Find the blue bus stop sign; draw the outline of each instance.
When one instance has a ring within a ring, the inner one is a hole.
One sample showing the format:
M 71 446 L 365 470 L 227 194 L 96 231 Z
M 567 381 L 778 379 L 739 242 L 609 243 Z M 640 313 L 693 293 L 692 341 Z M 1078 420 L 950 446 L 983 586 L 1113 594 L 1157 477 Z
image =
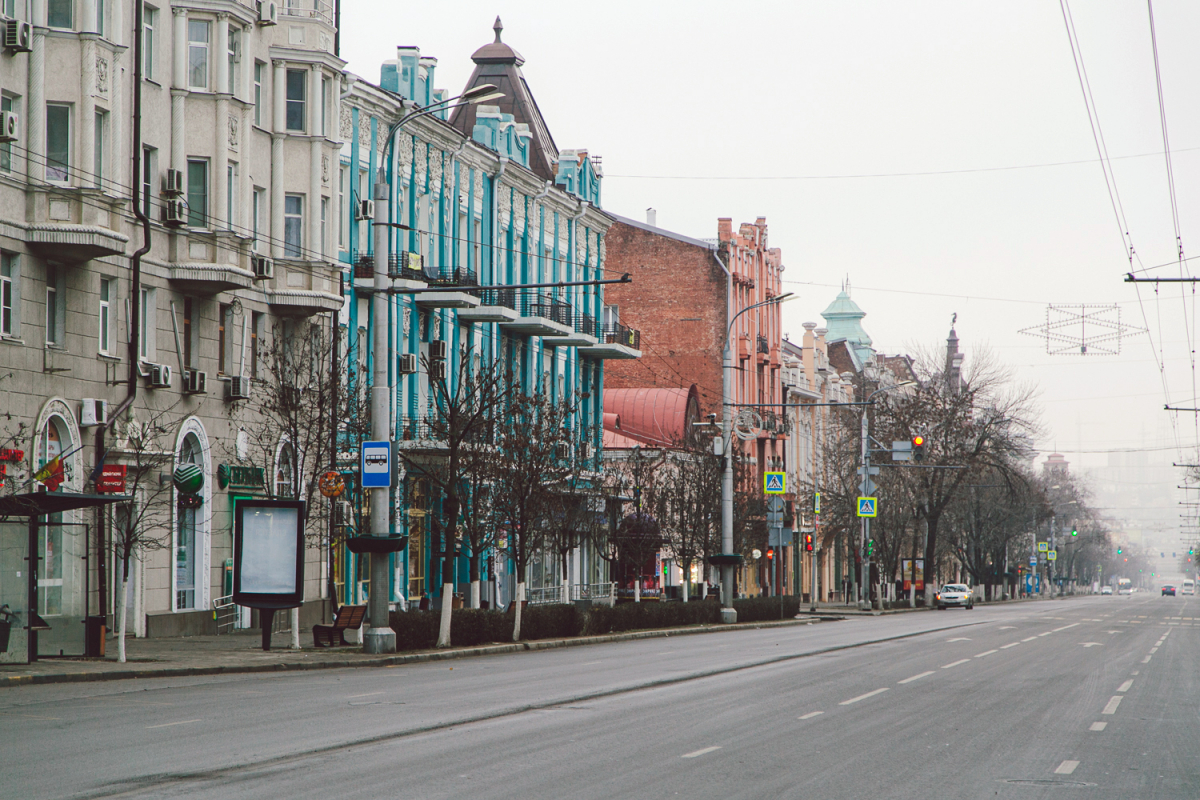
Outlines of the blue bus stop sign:
M 390 443 L 386 441 L 363 441 L 361 448 L 360 468 L 361 472 L 361 487 L 366 488 L 390 488 L 392 475 Z

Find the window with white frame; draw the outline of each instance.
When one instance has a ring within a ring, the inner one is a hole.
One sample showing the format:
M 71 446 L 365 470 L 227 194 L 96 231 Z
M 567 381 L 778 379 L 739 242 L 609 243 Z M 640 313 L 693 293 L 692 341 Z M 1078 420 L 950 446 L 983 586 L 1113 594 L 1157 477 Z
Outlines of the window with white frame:
M 152 207 L 154 194 L 154 178 L 157 159 L 157 149 L 146 145 L 143 149 L 142 192 L 143 214 L 148 218 L 153 219 Z
M 156 335 L 157 305 L 156 289 L 148 287 L 142 287 L 140 291 L 140 297 L 138 313 L 139 340 L 138 344 L 139 358 L 146 361 L 153 361 L 156 357 Z
M 227 165 L 227 183 L 226 190 L 227 214 L 225 222 L 226 229 L 232 231 L 234 227 L 233 221 L 236 217 L 235 210 L 235 203 L 237 195 L 237 164 L 232 162 Z
M 208 227 L 208 159 L 188 159 L 187 188 L 188 222 L 189 227 L 198 228 Z
M 253 240 L 252 247 L 257 252 L 260 248 L 260 231 L 262 216 L 265 206 L 265 188 L 255 187 L 252 193 L 252 207 L 251 211 L 252 221 L 252 230 Z
M 328 114 L 330 106 L 331 94 L 331 84 L 328 76 L 322 76 L 321 83 L 321 135 L 329 137 L 328 118 Z
M 306 69 L 287 69 L 286 74 L 286 130 L 302 132 L 305 130 L 306 84 Z
M 192 89 L 205 90 L 209 85 L 209 59 L 210 23 L 202 20 L 188 19 L 188 87 Z
M 47 0 L 46 6 L 47 14 L 47 25 L 52 28 L 73 29 L 73 6 L 74 0 Z
M 61 284 L 61 272 L 58 266 L 54 264 L 46 264 L 45 326 L 45 340 L 47 345 L 61 346 L 64 342 L 65 293 Z
M 11 172 L 13 168 L 13 147 L 11 142 L 2 142 L 0 145 L 0 172 Z M 17 100 L 12 96 L 6 94 L 0 96 L 0 111 L 7 112 L 12 112 L 17 110 Z
M 103 183 L 105 172 L 108 122 L 108 111 L 98 110 L 95 112 L 94 127 L 95 138 L 93 160 L 93 181 L 95 186 L 103 188 Z
M 20 263 L 19 258 L 15 253 L 0 252 L 0 335 L 16 338 L 20 336 Z
M 0 13 L 9 18 L 10 19 L 18 19 L 17 13 L 17 4 L 16 0 L 0 0 Z
M 321 257 L 325 257 L 327 250 L 327 236 L 328 220 L 329 198 L 322 196 L 320 208 L 320 253 Z
M 277 498 L 291 498 L 294 494 L 294 451 L 291 445 L 285 442 L 280 447 L 276 466 L 274 484 L 274 493 Z
M 303 214 L 304 196 L 296 194 L 287 194 L 284 200 L 284 247 L 285 257 L 293 259 L 301 259 L 303 255 Z
M 263 83 L 266 64 L 264 62 L 256 60 L 254 64 L 254 125 L 262 127 L 263 98 Z
M 155 80 L 155 49 L 156 39 L 155 34 L 158 17 L 158 9 L 146 6 L 143 15 L 143 75 L 146 80 Z
M 101 354 L 111 354 L 114 328 L 114 321 L 113 310 L 116 297 L 116 278 L 101 277 L 99 290 L 98 327 L 98 349 Z
M 236 91 L 240 48 L 240 31 L 231 26 L 228 32 L 228 50 L 227 54 L 228 62 L 228 93 L 232 95 L 236 95 Z
M 71 124 L 71 106 L 66 104 L 48 103 L 46 107 L 46 151 L 47 155 L 46 172 L 46 181 L 66 183 L 70 178 Z
M 346 188 L 348 173 L 348 167 L 345 165 L 339 165 L 338 193 L 338 207 L 339 211 L 338 234 L 338 240 L 339 250 L 345 251 L 348 247 L 346 239 L 346 230 L 348 226 L 348 214 L 349 210 L 346 203 Z

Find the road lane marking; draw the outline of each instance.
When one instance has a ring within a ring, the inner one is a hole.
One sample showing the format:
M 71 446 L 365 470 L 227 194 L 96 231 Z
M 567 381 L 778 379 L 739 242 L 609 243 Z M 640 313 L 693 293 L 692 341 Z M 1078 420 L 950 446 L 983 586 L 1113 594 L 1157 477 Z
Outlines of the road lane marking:
M 1139 674 L 1139 670 L 1135 670 L 1130 673 L 1132 676 L 1136 676 Z
M 1152 657 L 1152 656 L 1148 655 L 1140 662 L 1144 664 L 1149 663 Z
M 1115 713 L 1123 697 L 1121 696 L 1113 696 L 1108 702 L 1101 713 L 1105 715 L 1111 715 Z
M 1128 691 L 1131 687 L 1133 683 L 1133 679 L 1129 679 L 1124 682 L 1120 685 L 1116 691 L 1124 693 Z
M 1040 637 L 1043 637 L 1051 634 L 1054 631 L 1048 631 L 1037 635 Z
M 940 667 L 943 669 L 947 669 L 964 663 L 968 663 L 971 659 L 962 659 Z
M 1103 643 L 1091 642 L 1079 643 L 1086 648 L 1089 648 L 1093 646 L 1103 646 Z
M 1094 731 L 1102 731 L 1106 728 L 1107 724 L 1106 722 L 1095 722 L 1091 725 L 1089 730 Z
M 805 720 L 810 719 L 823 714 L 823 711 L 815 711 L 813 712 L 809 712 L 797 718 L 800 720 Z
M 1032 641 L 1039 637 L 1036 636 L 1030 636 L 1020 641 L 1025 642 L 1027 642 Z
M 1077 626 L 1082 623 L 1073 623 L 1071 624 L 1054 629 L 1052 632 L 1058 632 L 1066 630 Z
M 927 671 L 921 673 L 897 682 L 900 684 L 906 684 L 912 682 L 929 675 L 934 674 L 934 671 Z
M 146 726 L 146 729 L 151 729 L 167 727 L 198 722 L 203 720 L 197 719 L 190 720 L 186 720 L 168 723 Z
M 706 748 L 705 748 L 688 753 L 681 756 L 683 758 L 695 758 L 708 753 L 721 749 L 720 746 L 711 746 Z
M 1010 629 L 1014 629 L 1017 627 L 1015 626 L 1001 626 L 997 629 L 1002 630 Z
M 952 638 L 945 640 L 949 643 L 964 641 L 971 641 L 971 639 L 964 637 L 959 637 L 955 638 Z
M 839 703 L 839 705 L 848 705 L 856 703 L 860 701 L 880 694 L 889 690 L 887 687 L 884 687 L 850 699 Z
M 981 658 L 997 652 L 999 651 L 996 649 L 993 649 L 986 651 L 976 655 L 975 658 Z
M 1022 642 L 1013 642 L 1002 646 L 998 649 L 1008 649 L 1019 645 Z
M 1075 760 L 1065 760 L 1054 770 L 1055 774 L 1064 774 L 1068 775 L 1073 773 L 1078 766 L 1080 762 Z
M 1152 654 L 1156 653 L 1159 648 L 1156 646 L 1151 648 L 1149 652 Z
M 383 690 L 375 692 L 360 694 L 350 696 L 346 699 L 354 699 L 378 695 L 386 693 Z

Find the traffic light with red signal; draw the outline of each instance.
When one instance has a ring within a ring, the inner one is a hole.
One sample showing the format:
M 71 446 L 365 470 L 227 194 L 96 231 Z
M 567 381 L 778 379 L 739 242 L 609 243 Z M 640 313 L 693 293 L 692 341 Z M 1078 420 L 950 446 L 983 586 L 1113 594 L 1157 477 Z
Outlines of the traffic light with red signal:
M 813 534 L 804 534 L 804 547 L 806 552 L 813 552 L 814 548 Z
M 773 547 L 769 547 L 767 551 L 766 556 L 769 561 L 774 559 L 774 551 Z

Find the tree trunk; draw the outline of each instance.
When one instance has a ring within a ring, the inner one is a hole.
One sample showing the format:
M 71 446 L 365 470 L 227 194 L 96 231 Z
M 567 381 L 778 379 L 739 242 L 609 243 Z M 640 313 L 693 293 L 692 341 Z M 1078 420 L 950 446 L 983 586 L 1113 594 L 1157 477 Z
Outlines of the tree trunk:
M 524 580 L 517 582 L 516 591 L 514 615 L 513 638 L 514 643 L 520 641 L 523 605 L 525 590 L 525 585 Z
M 123 573 L 118 600 L 117 622 L 118 634 L 118 661 L 126 664 L 126 629 L 128 578 L 128 566 L 123 567 Z
M 446 513 L 446 525 L 443 543 L 442 576 L 442 600 L 438 640 L 436 648 L 450 647 L 452 610 L 455 584 L 455 545 L 457 537 L 458 504 L 457 498 L 451 496 L 444 499 L 443 506 Z
M 300 638 L 299 607 L 290 609 L 290 632 L 291 634 L 290 649 L 297 650 L 301 649 Z
M 439 636 L 436 647 L 441 648 L 450 646 L 451 613 L 454 596 L 454 587 L 453 583 L 443 581 L 442 590 L 442 600 L 440 614 Z
M 684 576 L 681 582 L 681 596 L 682 602 L 687 603 L 689 599 L 689 582 L 687 573 L 685 572 Z
M 481 559 L 480 555 L 476 552 L 476 548 L 472 544 L 472 553 L 469 559 L 469 578 L 471 587 L 470 592 L 470 608 L 477 609 L 480 607 L 480 581 Z
M 475 609 L 480 608 L 481 593 L 480 592 L 480 581 L 476 578 L 471 581 L 470 586 L 470 608 Z

